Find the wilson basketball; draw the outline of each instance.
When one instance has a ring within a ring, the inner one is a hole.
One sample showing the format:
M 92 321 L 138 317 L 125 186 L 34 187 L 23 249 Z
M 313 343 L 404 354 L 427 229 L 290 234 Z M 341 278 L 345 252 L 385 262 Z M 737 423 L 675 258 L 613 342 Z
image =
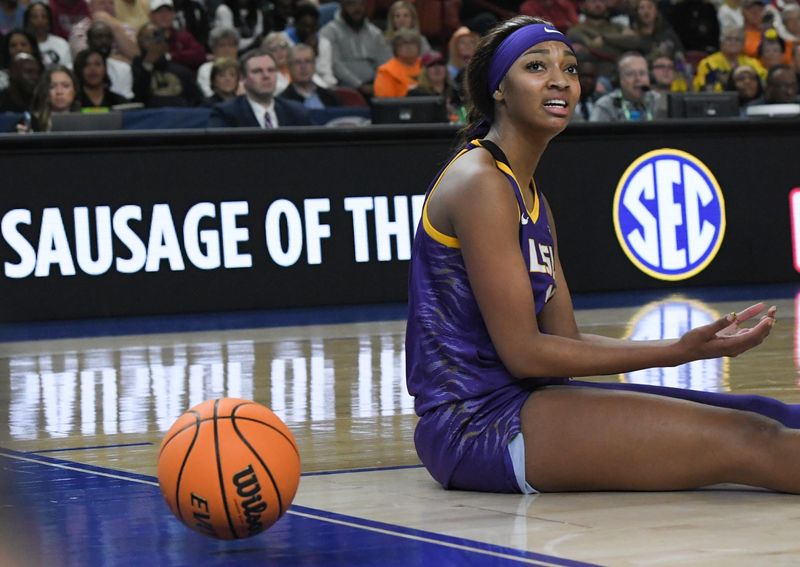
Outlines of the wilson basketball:
M 300 457 L 294 437 L 284 422 L 265 406 L 246 400 L 229 398 L 204 401 L 185 413 L 172 425 L 161 443 L 158 460 L 158 476 L 161 492 L 172 512 L 187 526 L 205 535 L 222 539 L 237 539 L 253 536 L 270 527 L 286 512 L 296 493 L 300 478 Z

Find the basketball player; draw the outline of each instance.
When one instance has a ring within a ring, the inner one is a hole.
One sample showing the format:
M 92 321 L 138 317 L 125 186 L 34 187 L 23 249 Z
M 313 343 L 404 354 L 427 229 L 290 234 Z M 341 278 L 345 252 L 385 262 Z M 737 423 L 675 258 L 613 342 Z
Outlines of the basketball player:
M 522 16 L 503 22 L 485 37 L 467 70 L 472 140 L 452 159 L 429 190 L 412 254 L 407 339 L 407 380 L 420 419 L 414 436 L 418 454 L 433 477 L 447 488 L 503 492 L 622 490 L 679 490 L 729 482 L 800 493 L 800 430 L 800 410 L 772 399 L 640 385 L 579 382 L 568 377 L 622 373 L 650 367 L 675 366 L 689 361 L 741 354 L 763 342 L 775 323 L 775 308 L 758 304 L 691 331 L 676 340 L 633 342 L 582 334 L 576 326 L 569 290 L 560 265 L 555 225 L 547 202 L 532 177 L 549 141 L 566 127 L 580 94 L 576 58 L 567 38 L 542 20 Z M 764 314 L 749 328 L 742 324 Z

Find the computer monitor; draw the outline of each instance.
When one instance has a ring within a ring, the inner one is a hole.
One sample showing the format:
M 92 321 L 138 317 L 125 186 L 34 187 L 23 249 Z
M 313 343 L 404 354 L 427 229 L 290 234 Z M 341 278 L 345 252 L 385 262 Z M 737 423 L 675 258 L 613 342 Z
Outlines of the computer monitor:
M 51 115 L 51 131 L 55 132 L 64 131 L 97 131 L 118 130 L 122 129 L 122 116 L 121 112 L 111 111 L 113 112 L 95 112 L 83 113 L 79 112 L 59 113 Z
M 413 96 L 398 98 L 372 98 L 371 116 L 373 124 L 401 124 L 424 123 L 447 123 L 449 120 L 444 98 L 436 96 Z
M 670 93 L 668 101 L 668 117 L 673 118 L 718 118 L 739 116 L 739 101 L 737 92 L 703 92 L 701 93 Z

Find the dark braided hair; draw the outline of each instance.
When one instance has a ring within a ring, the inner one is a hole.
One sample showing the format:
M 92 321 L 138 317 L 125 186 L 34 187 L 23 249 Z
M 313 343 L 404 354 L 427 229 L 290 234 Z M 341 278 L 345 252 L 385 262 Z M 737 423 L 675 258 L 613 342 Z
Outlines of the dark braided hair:
M 474 138 L 481 138 L 487 134 L 494 119 L 495 105 L 493 94 L 488 92 L 489 72 L 492 57 L 499 46 L 509 35 L 521 28 L 534 24 L 544 24 L 553 25 L 548 21 L 540 18 L 528 16 L 516 16 L 498 24 L 489 31 L 481 40 L 474 54 L 467 65 L 464 83 L 464 89 L 466 97 L 467 123 L 459 133 L 459 146 Z

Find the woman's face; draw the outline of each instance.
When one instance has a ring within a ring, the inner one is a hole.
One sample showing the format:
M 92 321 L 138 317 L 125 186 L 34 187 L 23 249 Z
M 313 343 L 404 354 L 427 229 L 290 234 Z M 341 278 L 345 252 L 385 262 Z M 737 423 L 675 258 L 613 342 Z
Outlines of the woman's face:
M 477 45 L 477 40 L 470 36 L 465 36 L 460 38 L 459 38 L 456 44 L 456 51 L 460 59 L 465 63 L 469 61 L 476 51 Z
M 779 43 L 774 41 L 766 41 L 762 46 L 761 57 L 761 61 L 765 68 L 769 69 L 783 62 L 783 52 Z
M 230 96 L 234 96 L 237 92 L 239 81 L 239 72 L 234 68 L 228 68 L 216 74 L 214 80 L 212 87 L 214 91 L 220 94 Z
M 637 15 L 638 19 L 642 24 L 649 25 L 655 21 L 657 14 L 657 8 L 655 4 L 649 0 L 642 0 L 637 7 Z
M 412 66 L 419 57 L 420 52 L 419 45 L 415 43 L 402 43 L 397 46 L 395 56 L 401 61 Z
M 272 53 L 276 63 L 279 68 L 285 68 L 288 64 L 289 44 L 284 38 L 274 38 L 264 43 L 264 47 Z
M 577 68 L 577 60 L 573 52 L 563 43 L 555 41 L 548 41 L 537 44 L 528 50 L 514 62 L 494 94 L 496 113 L 500 117 L 503 106 L 508 121 L 526 126 L 533 130 L 547 132 L 553 136 L 563 130 L 567 125 L 580 96 L 580 86 Z
M 98 54 L 92 53 L 87 58 L 85 66 L 82 71 L 82 79 L 84 84 L 89 87 L 98 87 L 103 85 L 106 71 L 105 63 L 102 57 Z
M 446 81 L 447 71 L 446 65 L 442 64 L 434 64 L 426 68 L 428 76 L 432 83 L 437 85 L 442 84 Z
M 235 60 L 237 59 L 237 54 L 238 46 L 235 38 L 229 37 L 224 37 L 215 44 L 213 50 L 213 54 L 215 58 L 226 57 Z
M 8 49 L 11 61 L 18 54 L 22 52 L 30 54 L 33 54 L 33 49 L 31 44 L 27 37 L 19 33 L 12 34 L 8 41 Z
M 756 97 L 758 90 L 758 78 L 755 72 L 750 70 L 744 70 L 737 73 L 734 77 L 734 84 L 742 99 L 747 100 L 751 100 Z
M 29 21 L 32 28 L 36 31 L 49 31 L 49 19 L 45 7 L 41 5 L 35 5 L 30 8 Z
M 392 16 L 392 22 L 394 29 L 398 30 L 411 28 L 413 24 L 413 18 L 410 10 L 403 6 L 395 10 Z
M 64 112 L 68 111 L 75 100 L 76 94 L 74 85 L 69 75 L 61 71 L 57 71 L 52 74 L 50 79 L 49 100 L 52 112 Z

